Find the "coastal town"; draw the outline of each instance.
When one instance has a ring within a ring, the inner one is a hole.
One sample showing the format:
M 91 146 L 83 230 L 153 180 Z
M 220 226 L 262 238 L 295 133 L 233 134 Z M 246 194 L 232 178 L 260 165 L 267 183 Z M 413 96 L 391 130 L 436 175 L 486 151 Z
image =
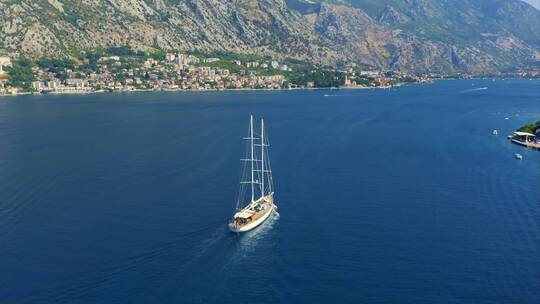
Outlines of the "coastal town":
M 355 64 L 345 64 L 338 68 L 322 66 L 295 60 L 278 60 L 270 57 L 242 55 L 225 53 L 212 56 L 200 54 L 189 54 L 181 52 L 167 52 L 149 53 L 135 52 L 128 48 L 113 48 L 105 51 L 82 55 L 78 58 L 60 59 L 45 58 L 39 59 L 18 58 L 14 59 L 8 56 L 0 56 L 0 95 L 38 94 L 43 93 L 81 93 L 102 92 L 161 91 L 251 89 L 285 89 L 335 87 L 368 88 L 388 87 L 404 83 L 430 81 L 430 77 L 413 75 L 398 72 L 363 69 Z
M 416 75 L 395 71 L 386 71 L 363 67 L 353 63 L 342 64 L 338 67 L 323 66 L 304 61 L 294 60 L 279 60 L 266 56 L 229 53 L 219 53 L 211 54 L 157 51 L 152 53 L 136 52 L 127 47 L 119 47 L 100 51 L 84 53 L 60 59 L 54 58 L 32 59 L 21 57 L 0 56 L 0 96 L 10 96 L 23 94 L 117 92 L 142 91 L 200 91 L 211 90 L 268 89 L 324 88 L 335 87 L 360 88 L 386 88 L 407 83 L 429 82 L 433 79 L 447 77 L 439 74 Z M 510 75 L 517 77 L 540 77 L 539 69 Z M 464 79 L 471 75 L 458 75 Z

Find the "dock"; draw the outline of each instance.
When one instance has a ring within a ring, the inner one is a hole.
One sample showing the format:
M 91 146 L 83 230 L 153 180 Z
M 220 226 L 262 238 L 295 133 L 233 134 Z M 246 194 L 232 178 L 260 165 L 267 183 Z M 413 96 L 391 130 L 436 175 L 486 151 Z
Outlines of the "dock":
M 515 144 L 523 146 L 534 149 L 539 150 L 540 150 L 540 142 L 528 142 L 522 141 L 515 139 L 511 139 L 511 142 Z
M 519 145 L 538 150 L 540 150 L 540 140 L 533 134 L 525 132 L 514 132 L 513 134 L 509 136 L 510 141 L 515 144 Z

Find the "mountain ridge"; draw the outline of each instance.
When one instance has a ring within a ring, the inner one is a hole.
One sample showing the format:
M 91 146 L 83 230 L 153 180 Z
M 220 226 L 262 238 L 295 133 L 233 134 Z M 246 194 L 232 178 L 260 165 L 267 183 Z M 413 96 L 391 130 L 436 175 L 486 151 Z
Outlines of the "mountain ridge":
M 529 66 L 540 58 L 540 12 L 519 0 L 333 0 L 329 1 L 283 0 L 108 0 L 67 1 L 59 0 L 0 0 L 0 49 L 5 52 L 34 57 L 53 56 L 65 56 L 71 52 L 129 45 L 136 50 L 151 50 L 157 48 L 168 50 L 224 51 L 270 55 L 279 58 L 309 59 L 322 64 L 335 64 L 341 62 L 354 62 L 367 67 L 418 72 L 455 72 L 478 73 L 499 71 L 515 67 Z

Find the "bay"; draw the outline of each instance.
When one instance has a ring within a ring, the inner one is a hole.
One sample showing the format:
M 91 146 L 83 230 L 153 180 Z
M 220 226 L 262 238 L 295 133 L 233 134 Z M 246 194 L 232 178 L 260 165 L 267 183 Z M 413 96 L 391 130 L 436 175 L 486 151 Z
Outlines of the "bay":
M 540 85 L 538 80 L 485 80 L 446 81 L 381 90 L 326 90 L 151 93 L 25 96 L 0 98 L 0 303 L 477 303 L 536 303 L 540 302 L 540 152 L 510 144 L 505 136 L 520 126 L 540 119 Z M 279 213 L 252 232 L 235 236 L 225 226 L 234 210 L 245 134 L 250 113 L 265 120 L 271 145 L 270 150 Z M 518 162 L 512 154 L 521 153 L 525 158 Z

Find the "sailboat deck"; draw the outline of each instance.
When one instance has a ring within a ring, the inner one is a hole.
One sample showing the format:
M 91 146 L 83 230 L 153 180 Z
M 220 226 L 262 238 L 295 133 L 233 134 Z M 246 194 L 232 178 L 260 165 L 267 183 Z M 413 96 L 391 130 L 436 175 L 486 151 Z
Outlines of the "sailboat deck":
M 245 208 L 239 211 L 234 215 L 231 225 L 237 228 L 241 228 L 250 224 L 256 221 L 265 215 L 273 209 L 273 193 L 272 193 L 250 204 Z

